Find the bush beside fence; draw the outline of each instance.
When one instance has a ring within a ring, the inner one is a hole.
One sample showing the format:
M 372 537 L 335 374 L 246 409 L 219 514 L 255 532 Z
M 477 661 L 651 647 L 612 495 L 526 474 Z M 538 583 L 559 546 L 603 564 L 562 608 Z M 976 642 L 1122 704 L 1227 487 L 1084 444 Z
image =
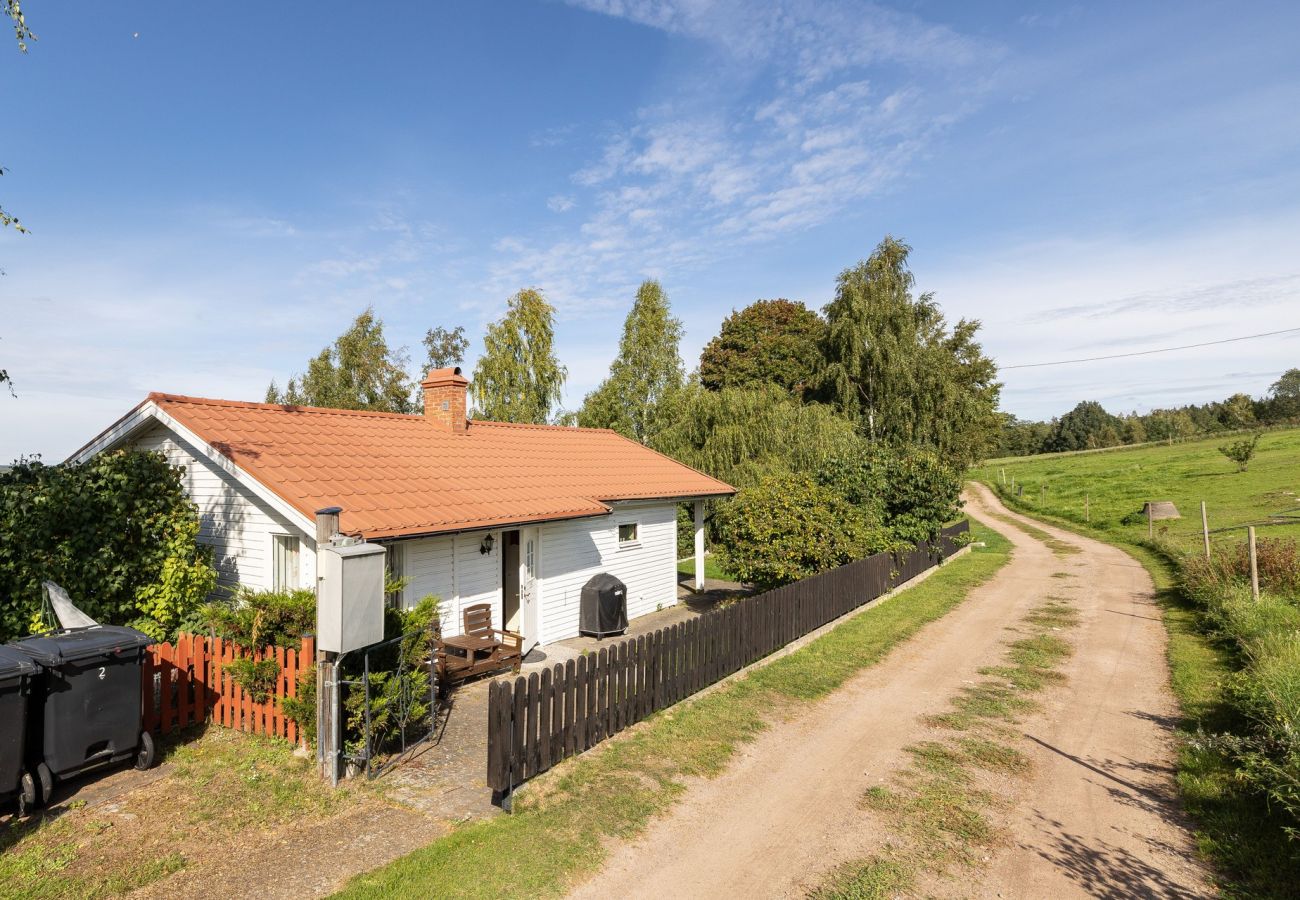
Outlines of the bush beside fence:
M 522 677 L 489 685 L 488 786 L 499 795 L 666 707 L 670 706 L 918 576 L 958 550 L 970 524 L 964 521 L 942 530 L 939 540 L 896 556 L 882 553 L 764 593 L 677 625 L 615 643 L 596 652 Z
M 314 668 L 315 648 L 313 637 L 305 637 L 298 651 L 275 647 L 259 651 L 248 651 L 227 640 L 182 633 L 174 643 L 155 644 L 146 654 L 142 683 L 144 727 L 156 736 L 206 721 L 210 712 L 213 723 L 245 732 L 280 737 L 297 744 L 300 738 L 297 723 L 285 716 L 281 708 L 281 699 L 296 696 L 300 674 Z M 264 701 L 259 702 L 236 682 L 226 668 L 227 664 L 244 657 L 255 661 L 274 660 L 278 668 L 273 687 Z

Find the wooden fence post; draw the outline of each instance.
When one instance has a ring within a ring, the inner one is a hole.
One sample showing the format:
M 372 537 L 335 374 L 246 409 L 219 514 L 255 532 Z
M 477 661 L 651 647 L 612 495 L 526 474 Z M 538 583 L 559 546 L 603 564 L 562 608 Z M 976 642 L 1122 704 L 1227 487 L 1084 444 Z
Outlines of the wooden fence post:
M 1090 496 L 1087 494 L 1085 494 L 1085 522 L 1090 524 Z
M 1153 537 L 1153 505 L 1151 501 L 1147 501 L 1146 508 L 1148 523 L 1148 535 L 1149 539 Z
M 1207 508 L 1205 501 L 1201 501 L 1200 504 L 1202 524 L 1204 550 L 1207 561 L 1211 558 L 1211 551 L 1208 527 Z
M 1259 601 L 1260 597 L 1255 530 L 1254 526 L 1248 526 L 1248 543 L 1252 597 L 1255 602 Z

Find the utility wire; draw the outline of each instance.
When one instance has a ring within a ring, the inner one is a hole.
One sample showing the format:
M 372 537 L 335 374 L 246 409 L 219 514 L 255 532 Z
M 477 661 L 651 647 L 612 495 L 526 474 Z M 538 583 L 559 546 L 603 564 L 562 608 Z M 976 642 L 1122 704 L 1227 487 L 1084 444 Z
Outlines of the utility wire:
M 1006 366 L 999 366 L 1000 370 L 1020 369 L 1053 366 L 1142 356 L 1210 346 L 1279 335 L 1300 332 L 1300 327 L 1188 345 L 1093 357 Z

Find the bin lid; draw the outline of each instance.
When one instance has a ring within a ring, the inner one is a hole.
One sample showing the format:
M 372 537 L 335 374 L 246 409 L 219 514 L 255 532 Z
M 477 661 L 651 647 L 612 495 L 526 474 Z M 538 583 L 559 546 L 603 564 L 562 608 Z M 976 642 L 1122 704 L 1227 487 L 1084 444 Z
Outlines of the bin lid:
M 9 645 L 13 649 L 20 651 L 41 665 L 52 667 L 68 662 L 74 662 L 128 652 L 135 652 L 156 643 L 150 637 L 135 629 L 127 627 L 102 625 L 90 628 L 72 630 L 24 639 Z
M 34 663 L 24 654 L 9 646 L 0 646 L 0 680 L 4 680 L 19 676 L 32 674 L 36 669 Z

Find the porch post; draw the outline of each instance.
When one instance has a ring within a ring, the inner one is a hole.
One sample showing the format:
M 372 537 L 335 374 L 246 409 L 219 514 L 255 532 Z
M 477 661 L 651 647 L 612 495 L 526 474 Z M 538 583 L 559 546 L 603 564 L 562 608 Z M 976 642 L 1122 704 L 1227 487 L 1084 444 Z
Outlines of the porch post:
M 694 504 L 694 564 L 695 572 L 694 585 L 696 591 L 702 591 L 704 587 L 705 557 L 704 532 L 704 499 L 695 499 Z

